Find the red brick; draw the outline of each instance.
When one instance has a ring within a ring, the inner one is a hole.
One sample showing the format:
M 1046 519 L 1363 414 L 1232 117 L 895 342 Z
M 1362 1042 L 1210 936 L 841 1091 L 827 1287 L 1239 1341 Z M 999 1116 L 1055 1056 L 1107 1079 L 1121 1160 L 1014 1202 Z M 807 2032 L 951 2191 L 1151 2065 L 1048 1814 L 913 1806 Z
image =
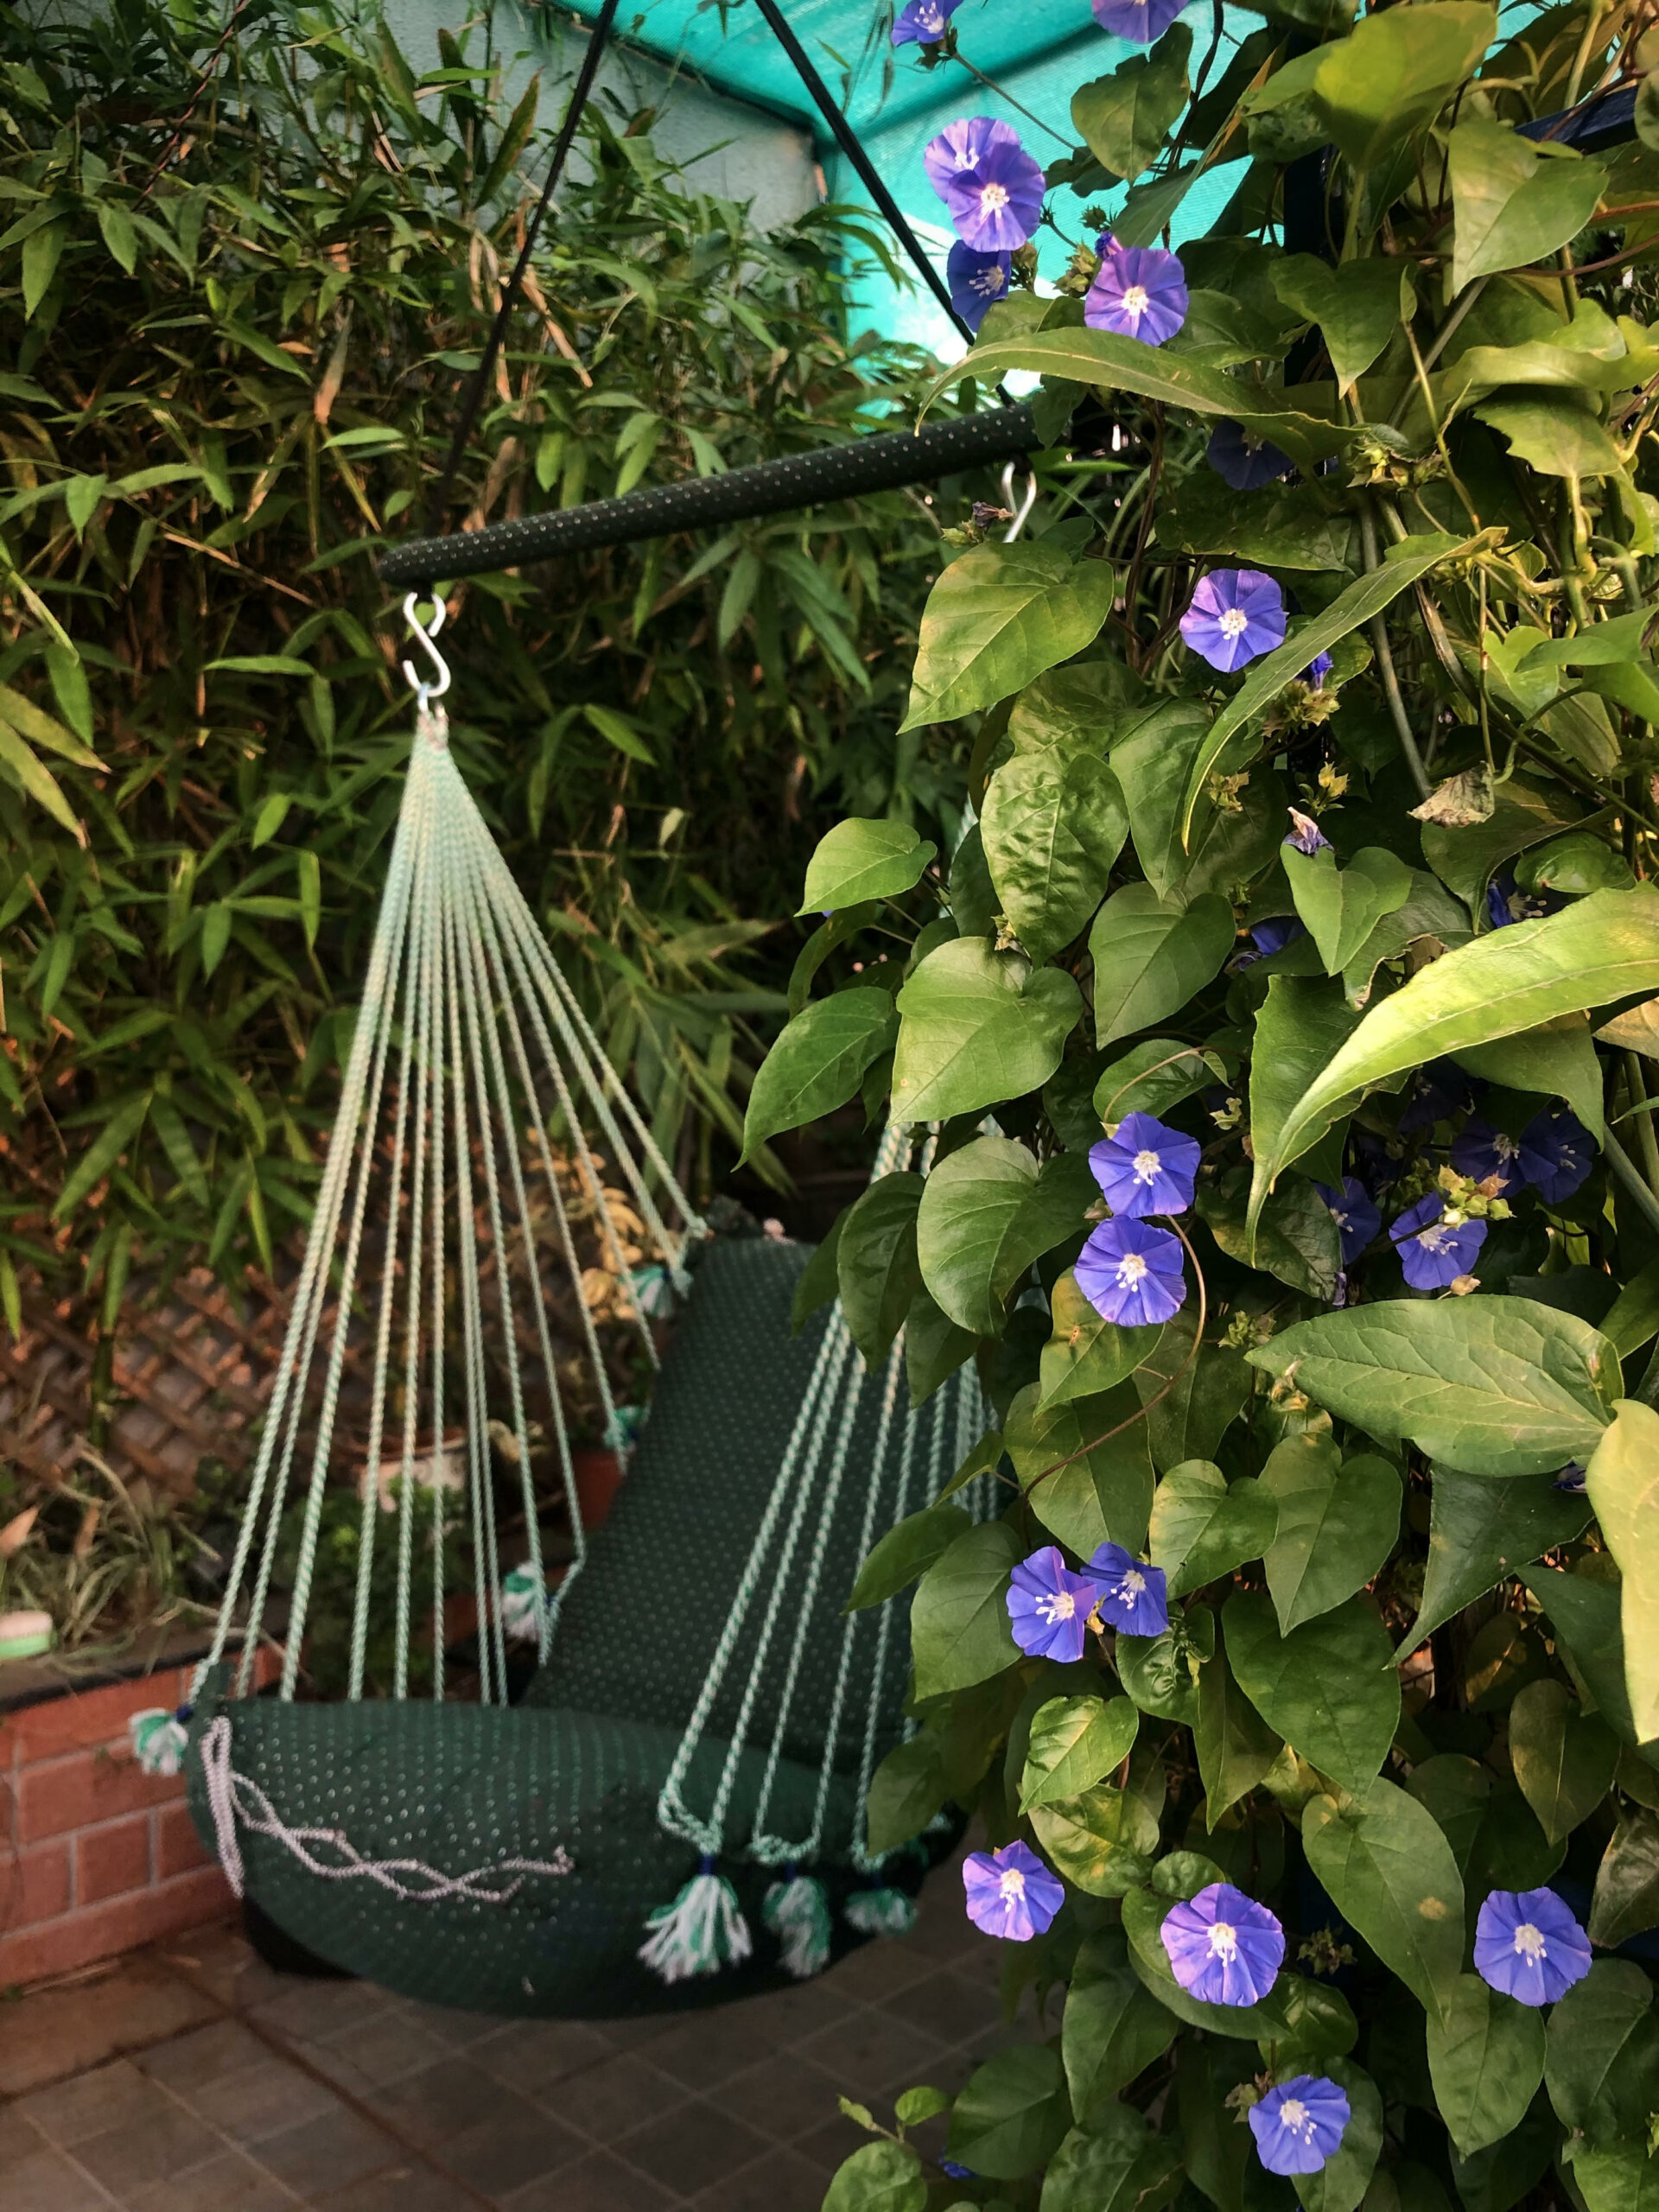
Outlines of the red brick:
M 0 1733 L 0 1759 L 10 1751 L 25 1764 L 76 1750 L 95 1747 L 124 1735 L 131 1714 L 153 1707 L 175 1708 L 188 1691 L 187 1670 L 168 1669 L 150 1675 L 54 1697 L 12 1715 Z
M 162 1806 L 155 1815 L 155 1862 L 156 1879 L 162 1880 L 215 1863 L 202 1846 L 185 1803 Z
M 36 1928 L 0 1936 L 0 1989 L 53 1977 L 226 1915 L 232 1904 L 229 1890 L 217 1867 L 207 1867 L 175 1880 L 69 1914 Z
M 69 1910 L 72 1900 L 70 1849 L 67 1840 L 56 1840 L 17 1854 L 0 1867 L 0 1927 L 16 1930 L 57 1916 Z
M 147 1886 L 150 1880 L 150 1819 L 141 1814 L 128 1820 L 80 1833 L 76 1838 L 76 1898 L 83 1907 Z
M 123 1745 L 111 1750 L 80 1751 L 27 1766 L 16 1777 L 18 1839 L 25 1843 L 89 1827 L 179 1797 L 184 1792 L 184 1778 L 145 1775 Z

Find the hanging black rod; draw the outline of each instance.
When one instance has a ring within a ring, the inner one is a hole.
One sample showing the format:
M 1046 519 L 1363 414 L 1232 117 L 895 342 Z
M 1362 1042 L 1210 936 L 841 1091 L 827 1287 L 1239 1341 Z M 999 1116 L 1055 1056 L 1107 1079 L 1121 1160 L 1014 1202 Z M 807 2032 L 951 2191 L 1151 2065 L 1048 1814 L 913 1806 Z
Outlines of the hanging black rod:
M 883 433 L 786 458 L 462 531 L 412 540 L 384 552 L 377 565 L 385 584 L 404 588 L 500 570 L 579 551 L 737 522 L 920 482 L 1025 454 L 1039 445 L 1030 404 L 985 410 L 914 431 Z

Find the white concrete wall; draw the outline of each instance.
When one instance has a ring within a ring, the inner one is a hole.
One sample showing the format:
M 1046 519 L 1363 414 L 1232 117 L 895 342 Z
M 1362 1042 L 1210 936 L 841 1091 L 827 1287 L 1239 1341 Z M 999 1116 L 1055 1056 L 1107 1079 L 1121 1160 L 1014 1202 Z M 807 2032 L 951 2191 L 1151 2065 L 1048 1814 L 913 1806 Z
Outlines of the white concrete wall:
M 637 51 L 613 42 L 601 64 L 594 96 L 613 118 L 626 117 L 649 105 L 658 109 L 652 140 L 660 157 L 684 167 L 688 188 L 752 205 L 754 221 L 763 230 L 795 219 L 824 197 L 810 135 L 763 110 L 747 106 Z M 499 0 L 494 10 L 494 53 L 505 63 L 508 99 L 515 102 L 538 68 L 543 77 L 538 120 L 544 128 L 557 126 L 590 34 L 569 16 L 550 9 L 521 10 L 510 0 Z M 440 67 L 436 35 L 442 27 L 460 32 L 473 14 L 462 0 L 383 0 L 385 22 L 417 73 Z M 469 56 L 482 58 L 482 8 L 468 45 Z

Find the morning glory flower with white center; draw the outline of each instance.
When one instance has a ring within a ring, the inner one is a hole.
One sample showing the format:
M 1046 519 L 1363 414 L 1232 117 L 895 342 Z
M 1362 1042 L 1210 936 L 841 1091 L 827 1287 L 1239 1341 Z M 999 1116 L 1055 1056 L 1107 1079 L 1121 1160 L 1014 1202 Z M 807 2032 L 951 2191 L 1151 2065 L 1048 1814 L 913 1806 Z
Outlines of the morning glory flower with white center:
M 1301 680 L 1312 689 L 1317 690 L 1323 690 L 1325 680 L 1334 666 L 1333 658 L 1330 653 L 1322 652 L 1317 654 L 1302 674 Z
M 1331 849 L 1331 841 L 1324 836 L 1316 820 L 1292 806 L 1287 809 L 1293 827 L 1282 842 L 1310 858 L 1322 849 Z
M 1473 1106 L 1475 1094 L 1469 1077 L 1450 1058 L 1433 1060 L 1418 1071 L 1409 1104 L 1399 1118 L 1398 1128 L 1402 1135 L 1432 1125 Z
M 890 40 L 894 48 L 906 43 L 935 44 L 943 39 L 952 15 L 963 0 L 910 0 L 895 19 Z
M 1115 1629 L 1136 1637 L 1152 1637 L 1163 1634 L 1169 1626 L 1165 1571 L 1137 1560 L 1123 1548 L 1109 1541 L 1098 1546 L 1089 1561 L 1090 1572 L 1098 1587 L 1098 1605 L 1103 1618 Z
M 1567 902 L 1560 894 L 1549 892 L 1522 893 L 1518 887 L 1512 872 L 1505 870 L 1496 875 L 1487 888 L 1486 903 L 1488 919 L 1493 928 L 1502 928 L 1523 921 L 1542 918 L 1560 910 Z
M 1084 321 L 1089 327 L 1136 339 L 1154 346 L 1160 346 L 1179 331 L 1187 317 L 1189 295 L 1182 264 L 1176 254 L 1156 248 L 1122 248 L 1107 234 L 1099 239 L 1100 267 L 1084 299 Z
M 1024 149 L 1015 131 L 1007 123 L 984 116 L 954 121 L 925 149 L 924 165 L 931 182 L 948 208 L 961 239 L 978 252 L 1011 251 L 1027 242 L 1040 219 L 1045 187 L 1042 168 Z
M 1203 1154 L 1199 1143 L 1144 1112 L 1127 1115 L 1111 1135 L 1092 1145 L 1089 1155 L 1090 1166 L 1115 1217 L 1136 1218 L 1182 1212 L 1192 1205 L 1195 1178 Z
M 967 1916 L 984 1933 L 1005 1940 L 1026 1942 L 1046 1932 L 1065 1900 L 1064 1885 L 1027 1845 L 1016 1840 L 994 1853 L 971 1853 L 963 1863 Z
M 1262 959 L 1272 957 L 1306 934 L 1305 926 L 1297 917 L 1271 918 L 1251 927 L 1249 931 L 1251 944 L 1235 957 L 1230 965 L 1234 971 L 1243 971 Z
M 1166 1322 L 1184 1304 L 1186 1294 L 1181 1243 L 1172 1232 L 1132 1218 L 1115 1217 L 1102 1224 L 1090 1234 L 1073 1270 L 1079 1288 L 1102 1317 L 1121 1325 L 1135 1326 Z
M 1587 1491 L 1587 1470 L 1580 1462 L 1569 1461 L 1553 1479 L 1552 1487 L 1555 1490 L 1567 1494 L 1581 1495 Z
M 952 245 L 947 259 L 946 277 L 952 305 L 969 328 L 976 334 L 990 306 L 1007 297 L 1010 288 L 1012 257 L 1010 252 L 980 252 L 960 240 Z
M 1519 1141 L 1493 1128 L 1478 1116 L 1471 1117 L 1450 1147 L 1450 1162 L 1459 1173 L 1478 1184 L 1495 1183 L 1494 1195 L 1503 1196 L 1522 1183 Z
M 1527 1183 L 1548 1204 L 1560 1204 L 1573 1196 L 1590 1175 L 1593 1164 L 1594 1141 L 1577 1116 L 1565 1108 L 1546 1109 L 1528 1124 L 1519 1140 L 1518 1166 Z
M 1349 2101 L 1340 2087 L 1327 2077 L 1302 2075 L 1270 2089 L 1249 2112 L 1248 2117 L 1262 2164 L 1274 2173 L 1287 2176 L 1320 2171 L 1339 2147 L 1351 2113 Z
M 1414 1289 L 1446 1288 L 1471 1272 L 1488 1235 L 1487 1223 L 1478 1219 L 1446 1220 L 1445 1203 L 1440 1193 L 1430 1192 L 1390 1225 L 1389 1235 L 1399 1251 L 1406 1281 Z
M 1254 490 L 1292 473 L 1295 464 L 1274 445 L 1236 423 L 1224 420 L 1211 434 L 1205 457 L 1229 486 L 1236 490 Z
M 1589 1973 L 1592 1961 L 1589 1939 L 1561 1898 L 1547 1887 L 1520 1892 L 1493 1891 L 1482 1904 L 1478 1919 L 1473 1953 L 1475 1969 L 1488 1986 L 1529 2006 L 1554 2002 Z
M 1161 1934 L 1175 1979 L 1186 1993 L 1200 2001 L 1243 2007 L 1256 2002 L 1272 1988 L 1283 1961 L 1286 1946 L 1281 1925 L 1274 1913 L 1227 1882 L 1217 1882 L 1203 1888 L 1192 1899 L 1176 1903 L 1164 1920 Z
M 1344 1267 L 1351 1264 L 1365 1250 L 1381 1229 L 1381 1215 L 1363 1184 L 1357 1177 L 1344 1176 L 1341 1192 L 1328 1185 L 1316 1184 L 1315 1187 L 1332 1216 L 1339 1232 L 1341 1258 Z
M 1247 569 L 1212 570 L 1200 580 L 1180 620 L 1180 632 L 1189 648 L 1218 671 L 1230 674 L 1283 643 L 1287 619 L 1279 583 L 1262 572 Z
M 1087 1622 L 1100 1594 L 1096 1580 L 1070 1570 L 1058 1548 L 1048 1545 L 1014 1567 L 1006 1604 L 1014 1642 L 1026 1653 L 1068 1663 L 1081 1659 L 1085 1647 Z
M 1092 10 L 1096 22 L 1103 29 L 1133 43 L 1149 46 L 1156 41 L 1180 15 L 1188 0 L 1092 0 Z

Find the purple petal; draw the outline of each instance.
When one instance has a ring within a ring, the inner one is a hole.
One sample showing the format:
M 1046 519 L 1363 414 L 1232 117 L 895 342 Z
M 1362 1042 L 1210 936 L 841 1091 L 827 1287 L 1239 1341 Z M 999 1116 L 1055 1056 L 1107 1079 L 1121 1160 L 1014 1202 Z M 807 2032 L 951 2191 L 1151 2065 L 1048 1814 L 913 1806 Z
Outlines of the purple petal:
M 1247 2113 L 1261 2162 L 1270 2171 L 1282 2175 L 1308 2174 L 1320 2171 L 1339 2147 L 1351 2113 L 1348 2100 L 1338 2084 L 1327 2078 L 1303 2075 L 1270 2089 Z
M 1185 1211 L 1192 1204 L 1197 1171 L 1203 1155 L 1199 1143 L 1144 1112 L 1127 1115 L 1111 1135 L 1094 1144 L 1089 1155 L 1090 1167 L 1115 1217 L 1135 1218 Z
M 1186 1290 L 1180 1241 L 1169 1231 L 1135 1219 L 1116 1217 L 1100 1224 L 1090 1236 L 1076 1263 L 1075 1274 L 1079 1287 L 1103 1317 L 1122 1326 L 1165 1323 L 1184 1304 Z
M 1554 2002 L 1588 1974 L 1592 1961 L 1589 1939 L 1563 1901 L 1548 1888 L 1521 1892 L 1492 1891 L 1483 1903 L 1478 1919 L 1473 1955 L 1476 1970 L 1490 1986 L 1530 2006 Z

